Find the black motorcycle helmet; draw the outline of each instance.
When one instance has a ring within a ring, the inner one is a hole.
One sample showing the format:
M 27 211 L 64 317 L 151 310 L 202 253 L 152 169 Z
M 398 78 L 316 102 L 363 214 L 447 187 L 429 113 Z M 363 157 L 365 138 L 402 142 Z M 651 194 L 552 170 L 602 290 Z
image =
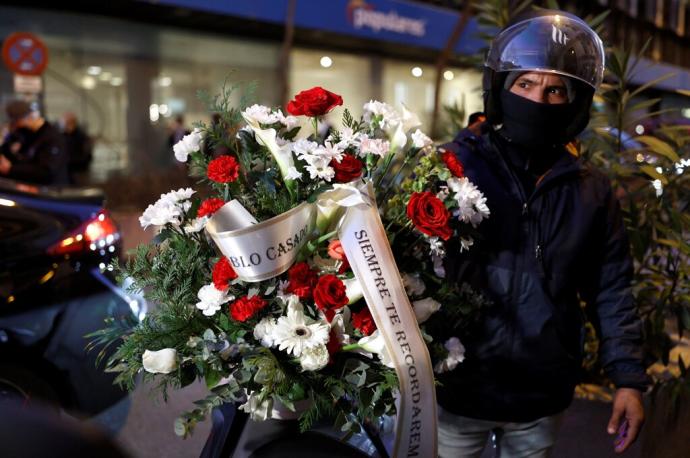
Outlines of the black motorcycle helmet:
M 485 110 L 490 125 L 496 126 L 502 124 L 502 111 L 500 103 L 500 94 L 509 73 L 515 71 L 524 72 L 533 71 L 554 73 L 568 77 L 575 93 L 572 103 L 577 114 L 566 130 L 567 138 L 572 139 L 584 129 L 588 123 L 593 96 L 603 79 L 605 53 L 603 43 L 596 33 L 581 19 L 569 13 L 556 10 L 537 10 L 517 17 L 493 39 L 485 61 L 483 80 L 483 91 Z

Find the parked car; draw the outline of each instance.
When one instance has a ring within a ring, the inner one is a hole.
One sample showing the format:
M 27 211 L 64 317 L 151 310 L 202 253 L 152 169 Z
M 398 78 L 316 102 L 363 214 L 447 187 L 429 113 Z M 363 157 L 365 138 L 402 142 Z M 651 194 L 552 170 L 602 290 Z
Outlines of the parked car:
M 104 320 L 109 317 L 134 322 L 146 314 L 146 301 L 125 292 L 121 285 L 117 285 L 108 263 L 120 254 L 121 242 L 118 227 L 104 208 L 104 194 L 98 189 L 61 189 L 36 186 L 0 178 L 0 400 L 18 398 L 27 404 L 39 400 L 49 403 L 75 416 L 93 416 L 126 397 L 126 392 L 113 384 L 114 376 L 96 365 L 97 351 L 86 351 L 86 335 L 104 327 Z

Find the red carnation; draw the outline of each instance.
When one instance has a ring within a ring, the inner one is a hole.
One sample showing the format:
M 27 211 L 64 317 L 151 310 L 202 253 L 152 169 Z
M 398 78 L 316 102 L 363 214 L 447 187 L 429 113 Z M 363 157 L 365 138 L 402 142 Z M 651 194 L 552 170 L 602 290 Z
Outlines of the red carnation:
M 364 307 L 360 312 L 354 313 L 352 315 L 352 323 L 354 327 L 360 331 L 363 335 L 368 336 L 376 330 L 376 326 L 372 316 L 368 308 Z
M 461 162 L 453 152 L 444 150 L 441 154 L 441 158 L 444 162 L 446 166 L 452 174 L 456 177 L 460 178 L 464 176 L 464 168 Z
M 333 318 L 336 311 L 344 306 L 348 304 L 348 298 L 346 294 L 346 288 L 343 282 L 337 277 L 331 274 L 327 274 L 320 277 L 313 291 L 314 300 L 317 306 L 326 316 L 329 323 Z
M 236 279 L 237 275 L 229 261 L 226 257 L 223 257 L 214 265 L 212 275 L 213 283 L 216 288 L 217 289 L 222 291 L 228 288 L 230 281 Z
M 312 291 L 318 280 L 318 276 L 316 272 L 312 270 L 306 262 L 300 262 L 293 265 L 288 271 L 288 278 L 289 282 L 285 292 L 294 294 L 303 299 L 307 299 L 311 297 Z
M 407 215 L 411 220 L 417 229 L 430 236 L 438 236 L 444 240 L 448 240 L 452 234 L 452 230 L 448 224 L 450 214 L 442 201 L 431 192 L 426 191 L 413 193 L 407 206 Z
M 341 96 L 326 90 L 320 87 L 316 87 L 303 91 L 296 95 L 294 99 L 288 103 L 287 110 L 290 114 L 295 116 L 304 115 L 311 117 L 321 116 L 329 112 L 336 106 L 342 105 L 343 101 Z
M 197 217 L 211 216 L 222 207 L 225 203 L 224 199 L 216 198 L 210 198 L 203 201 L 198 209 L 197 213 Z
M 341 183 L 347 183 L 361 176 L 362 174 L 363 163 L 352 154 L 347 153 L 343 155 L 342 159 L 339 163 L 334 159 L 331 160 L 329 165 L 335 170 L 335 181 Z
M 235 181 L 239 175 L 239 164 L 234 156 L 227 155 L 223 155 L 211 161 L 208 166 L 207 175 L 210 180 L 220 183 L 227 183 Z
M 263 308 L 268 302 L 258 296 L 243 296 L 230 305 L 230 314 L 233 319 L 237 321 L 244 322 L 251 318 L 255 313 Z

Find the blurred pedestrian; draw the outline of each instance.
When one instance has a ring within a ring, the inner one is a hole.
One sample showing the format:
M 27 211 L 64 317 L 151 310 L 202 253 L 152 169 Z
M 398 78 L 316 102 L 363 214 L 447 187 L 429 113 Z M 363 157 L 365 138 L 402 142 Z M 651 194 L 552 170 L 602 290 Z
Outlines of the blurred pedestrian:
M 189 134 L 191 131 L 185 127 L 184 122 L 184 115 L 177 115 L 174 120 L 169 127 L 168 146 L 171 148 L 181 140 L 184 136 Z
M 40 113 L 32 109 L 30 104 L 22 100 L 14 100 L 6 105 L 6 112 L 9 122 L 9 134 L 0 148 L 0 176 L 38 184 L 55 185 L 64 185 L 68 184 L 67 156 L 65 151 L 62 137 L 57 129 L 43 118 Z
M 92 160 L 93 152 L 93 144 L 91 139 L 82 127 L 78 123 L 77 117 L 74 113 L 68 112 L 63 115 L 63 129 L 62 133 L 65 149 L 68 159 L 68 165 L 69 179 L 71 184 L 84 184 Z
M 472 147 L 476 145 L 483 133 L 485 133 L 486 121 L 486 116 L 484 112 L 475 112 L 470 115 L 468 119 L 468 125 L 457 134 L 455 141 L 469 143 L 468 146 Z

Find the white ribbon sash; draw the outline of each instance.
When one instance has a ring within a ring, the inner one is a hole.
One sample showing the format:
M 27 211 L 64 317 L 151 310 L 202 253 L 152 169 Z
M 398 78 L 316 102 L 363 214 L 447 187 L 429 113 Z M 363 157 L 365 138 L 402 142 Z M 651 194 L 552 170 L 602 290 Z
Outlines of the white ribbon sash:
M 403 285 L 376 206 L 361 204 L 348 208 L 339 228 L 339 237 L 353 272 L 361 284 L 366 301 L 379 331 L 383 336 L 399 379 L 400 391 L 393 457 L 437 457 L 436 401 L 432 365 L 427 348 L 419 330 L 416 318 Z M 362 191 L 375 203 L 373 188 L 370 182 L 368 188 Z
M 314 205 L 306 202 L 282 214 L 257 224 L 255 219 L 234 199 L 226 204 L 214 214 L 205 227 L 224 256 L 228 258 L 239 278 L 246 282 L 257 282 L 269 279 L 284 273 L 294 262 L 297 255 L 309 238 L 315 223 L 316 209 Z

